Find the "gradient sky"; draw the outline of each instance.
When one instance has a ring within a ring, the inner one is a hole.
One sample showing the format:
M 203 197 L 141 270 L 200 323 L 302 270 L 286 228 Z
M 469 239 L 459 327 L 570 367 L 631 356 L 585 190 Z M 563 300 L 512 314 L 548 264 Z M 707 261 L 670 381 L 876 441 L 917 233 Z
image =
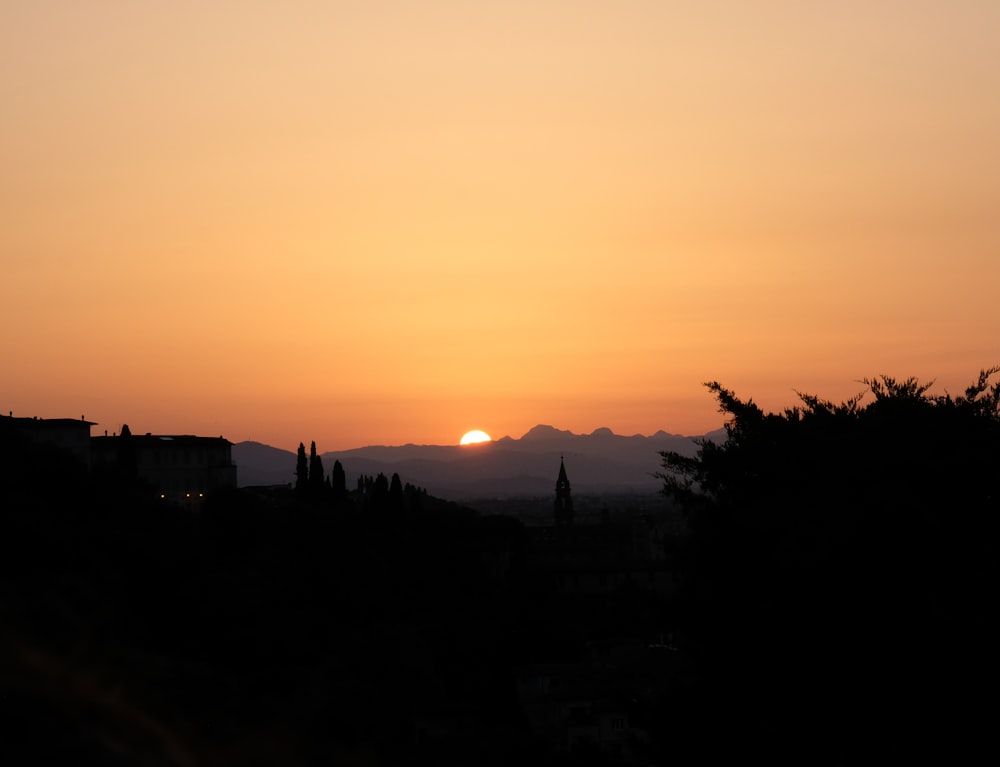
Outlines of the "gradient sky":
M 771 409 L 794 404 L 796 389 L 838 400 L 859 392 L 865 375 L 919 376 L 955 393 L 1000 359 L 1000 4 L 994 0 L 797 2 L 562 1 L 280 2 L 50 2 L 0 3 L 0 262 L 2 266 L 0 411 L 45 417 L 86 417 L 105 429 L 217 435 L 291 448 L 314 439 L 322 450 L 380 443 L 454 443 L 469 429 L 519 436 L 539 421 L 583 433 L 604 425 L 620 433 L 702 433 L 723 423 L 701 382 L 714 379 Z

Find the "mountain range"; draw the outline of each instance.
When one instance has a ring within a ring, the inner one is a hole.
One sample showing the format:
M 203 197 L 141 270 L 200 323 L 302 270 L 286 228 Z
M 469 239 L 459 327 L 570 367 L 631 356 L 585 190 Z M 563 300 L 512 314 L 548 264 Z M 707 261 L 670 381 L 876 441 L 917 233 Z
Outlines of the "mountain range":
M 495 441 L 471 445 L 433 445 L 371 446 L 320 454 L 327 473 L 338 459 L 344 467 L 349 489 L 356 484 L 358 476 L 399 473 L 401 480 L 424 488 L 433 496 L 459 501 L 487 498 L 537 497 L 552 493 L 562 457 L 574 492 L 582 494 L 624 493 L 648 493 L 657 491 L 663 484 L 654 475 L 661 467 L 660 451 L 674 451 L 691 456 L 697 451 L 697 439 L 725 440 L 725 432 L 721 429 L 699 437 L 675 435 L 661 430 L 650 436 L 614 434 L 609 428 L 599 428 L 588 434 L 578 434 L 539 424 L 519 438 L 505 437 Z M 293 452 L 250 441 L 233 444 L 232 452 L 241 486 L 284 484 L 294 482 L 296 457 Z

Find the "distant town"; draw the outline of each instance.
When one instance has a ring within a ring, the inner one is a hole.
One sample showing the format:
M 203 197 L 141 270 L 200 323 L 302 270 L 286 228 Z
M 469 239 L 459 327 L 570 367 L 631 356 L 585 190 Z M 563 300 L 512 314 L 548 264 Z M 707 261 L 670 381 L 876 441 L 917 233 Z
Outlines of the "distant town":
M 488 751 L 503 747 L 531 760 L 594 758 L 610 764 L 638 765 L 659 747 L 646 729 L 662 695 L 687 673 L 688 662 L 666 610 L 679 585 L 670 545 L 678 523 L 661 497 L 647 494 L 600 495 L 583 499 L 584 519 L 580 518 L 570 476 L 572 461 L 563 455 L 536 471 L 551 470 L 547 494 L 513 499 L 481 499 L 481 510 L 436 497 L 396 473 L 359 474 L 349 487 L 340 459 L 327 472 L 314 444 L 295 455 L 280 450 L 290 482 L 240 486 L 231 443 L 221 436 L 135 434 L 125 425 L 121 432 L 91 437 L 92 422 L 82 419 L 17 418 L 10 414 L 1 425 L 8 453 L 15 444 L 41 466 L 60 458 L 85 467 L 95 511 L 100 516 L 94 532 L 108 522 L 102 507 L 149 528 L 141 536 L 160 556 L 181 557 L 223 519 L 232 543 L 239 574 L 264 552 L 256 550 L 265 541 L 285 540 L 292 548 L 328 540 L 330 547 L 296 555 L 297 564 L 331 571 L 318 577 L 333 589 L 310 609 L 328 610 L 324 632 L 351 624 L 350 654 L 373 682 L 354 681 L 347 686 L 371 684 L 397 701 L 385 710 L 352 712 L 366 720 L 352 737 L 380 737 L 368 729 L 406 724 L 389 750 L 443 758 L 460 742 L 462 754 L 476 754 L 488 764 Z M 432 642 L 406 673 L 428 676 L 416 689 L 403 677 L 384 679 L 388 667 L 404 670 L 372 650 L 386 609 L 402 611 L 389 619 L 397 638 L 414 648 Z M 456 657 L 438 656 L 439 632 L 467 635 L 477 625 L 494 638 L 471 640 L 459 655 L 472 652 L 481 657 L 462 666 L 471 678 L 454 677 Z M 159 583 L 165 575 L 122 564 L 110 566 L 131 580 Z M 415 599 L 440 617 L 412 623 L 401 599 Z M 189 662 L 170 645 L 160 651 L 182 677 Z M 50 499 L 53 506 L 81 506 L 73 492 Z M 287 659 L 254 653 L 262 663 L 296 663 L 297 650 Z M 297 543 L 286 525 L 295 519 L 306 537 Z M 219 593 L 216 600 L 249 599 L 248 609 L 259 597 Z M 176 540 L 175 524 L 190 528 L 191 540 Z M 225 623 L 207 631 L 226 636 L 238 629 Z M 625 620 L 615 617 L 627 604 L 639 609 Z M 380 576 L 373 582 L 364 574 L 377 560 Z M 135 619 L 162 626 L 163 615 Z M 357 584 L 349 595 L 343 592 L 344 577 Z M 402 577 L 418 590 L 390 585 Z M 257 636 L 259 642 L 279 629 L 276 624 Z M 173 508 L 174 523 L 155 512 Z M 534 437 L 560 437 L 542 428 Z M 202 563 L 213 571 L 223 560 Z

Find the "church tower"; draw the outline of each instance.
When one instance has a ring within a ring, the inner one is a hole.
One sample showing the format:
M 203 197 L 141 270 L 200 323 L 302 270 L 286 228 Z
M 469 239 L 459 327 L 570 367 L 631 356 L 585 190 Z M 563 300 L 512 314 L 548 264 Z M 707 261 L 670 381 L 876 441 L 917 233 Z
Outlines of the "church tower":
M 571 526 L 573 523 L 573 507 L 570 489 L 570 484 L 566 472 L 562 456 L 561 455 L 559 473 L 556 485 L 556 495 L 554 507 L 555 523 L 558 526 Z

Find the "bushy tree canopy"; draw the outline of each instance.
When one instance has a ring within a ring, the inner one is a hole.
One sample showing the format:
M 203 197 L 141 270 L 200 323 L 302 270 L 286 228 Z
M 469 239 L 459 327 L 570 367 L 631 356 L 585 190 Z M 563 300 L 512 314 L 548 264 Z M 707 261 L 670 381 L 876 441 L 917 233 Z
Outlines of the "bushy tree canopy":
M 928 394 L 931 386 L 911 378 L 901 381 L 885 376 L 862 381 L 868 390 L 838 405 L 810 394 L 798 394 L 802 404 L 779 413 L 765 413 L 751 400 L 744 401 L 716 381 L 706 384 L 729 419 L 724 443 L 704 441 L 695 457 L 663 452 L 665 492 L 691 511 L 709 506 L 723 508 L 789 498 L 789 490 L 804 492 L 813 504 L 821 500 L 818 489 L 846 492 L 862 501 L 871 498 L 857 491 L 892 490 L 897 498 L 916 492 L 923 500 L 929 490 L 951 505 L 981 494 L 984 501 L 993 496 L 989 467 L 1000 428 L 1000 383 L 990 384 L 990 379 L 1000 368 L 990 368 L 960 396 Z
M 964 695 L 991 662 L 998 511 L 997 470 L 1000 465 L 1000 383 L 990 383 L 1000 368 L 990 368 L 959 396 L 930 394 L 931 384 L 882 376 L 862 381 L 866 390 L 840 404 L 802 393 L 797 406 L 771 414 L 716 382 L 705 384 L 728 417 L 725 442 L 703 441 L 695 457 L 663 453 L 664 492 L 684 509 L 691 534 L 687 592 L 691 614 L 690 633 L 720 694 L 734 701 L 755 693 L 757 734 L 783 720 L 818 742 L 836 730 L 845 741 L 881 732 L 883 745 L 941 730 L 943 721 L 967 738 L 977 719 Z

